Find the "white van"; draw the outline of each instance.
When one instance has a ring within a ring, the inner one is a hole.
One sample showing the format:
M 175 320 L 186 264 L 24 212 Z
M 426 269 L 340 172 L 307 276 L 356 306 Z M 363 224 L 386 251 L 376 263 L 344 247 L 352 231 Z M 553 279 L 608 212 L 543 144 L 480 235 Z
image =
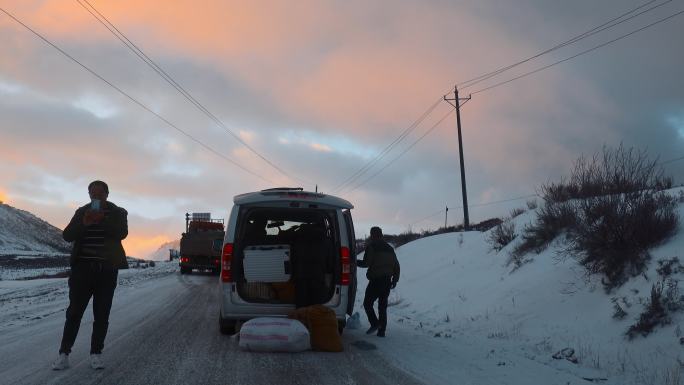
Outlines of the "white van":
M 356 245 L 351 213 L 353 206 L 350 202 L 334 196 L 305 191 L 301 188 L 276 188 L 234 196 L 234 205 L 230 213 L 222 250 L 220 282 L 220 306 L 219 323 L 221 334 L 233 334 L 237 332 L 241 323 L 252 318 L 265 316 L 285 317 L 296 308 L 295 304 L 301 300 L 294 295 L 302 287 L 296 287 L 295 282 L 299 283 L 298 271 L 307 270 L 302 261 L 313 261 L 320 269 L 321 278 L 315 294 L 322 304 L 334 310 L 340 331 L 345 327 L 346 314 L 352 314 L 356 291 Z M 316 252 L 311 255 L 311 244 L 316 244 Z

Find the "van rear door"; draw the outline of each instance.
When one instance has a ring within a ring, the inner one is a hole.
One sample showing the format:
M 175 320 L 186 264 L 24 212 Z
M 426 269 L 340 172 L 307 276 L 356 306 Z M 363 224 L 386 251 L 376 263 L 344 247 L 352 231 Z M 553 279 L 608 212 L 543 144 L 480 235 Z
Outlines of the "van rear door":
M 349 294 L 347 308 L 347 314 L 351 316 L 353 312 L 353 310 L 357 288 L 357 283 L 356 270 L 357 272 L 356 259 L 357 254 L 356 247 L 356 241 L 352 219 L 350 210 L 343 210 L 343 216 L 344 218 L 350 251 L 350 275 Z

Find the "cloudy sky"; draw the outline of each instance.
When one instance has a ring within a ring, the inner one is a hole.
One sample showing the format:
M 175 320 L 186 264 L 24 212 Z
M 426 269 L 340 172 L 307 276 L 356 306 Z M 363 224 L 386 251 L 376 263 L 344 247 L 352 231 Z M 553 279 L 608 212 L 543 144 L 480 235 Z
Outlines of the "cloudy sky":
M 481 205 L 535 193 L 540 184 L 567 176 L 575 158 L 612 145 L 636 146 L 665 161 L 684 156 L 684 13 L 620 40 L 537 73 L 490 89 L 486 88 L 588 50 L 684 10 L 682 0 L 564 0 L 296 1 L 202 1 L 2 0 L 0 26 L 0 200 L 31 212 L 62 228 L 76 209 L 87 201 L 87 183 L 98 178 L 110 184 L 110 200 L 129 210 L 130 235 L 125 244 L 130 255 L 144 256 L 183 231 L 185 212 L 206 211 L 225 218 L 235 194 L 277 186 L 298 186 L 333 193 L 352 201 L 358 236 L 366 235 L 371 225 L 380 225 L 388 232 L 437 227 L 445 220 L 439 210 L 449 205 L 449 224 L 462 223 L 461 197 L 456 120 L 451 107 L 439 99 L 459 84 L 461 96 L 473 95 L 462 108 L 463 139 L 471 222 L 505 214 L 512 206 L 525 206 L 525 200 Z M 538 54 L 638 7 L 643 14 L 471 86 L 466 81 Z M 206 110 L 201 111 L 130 50 L 92 15 L 102 14 Z M 406 131 L 407 135 L 367 171 L 346 186 L 339 186 L 372 161 Z M 684 181 L 684 160 L 663 165 L 678 185 Z M 7 12 L 102 78 L 83 68 L 10 17 Z M 408 131 L 428 111 L 426 118 Z

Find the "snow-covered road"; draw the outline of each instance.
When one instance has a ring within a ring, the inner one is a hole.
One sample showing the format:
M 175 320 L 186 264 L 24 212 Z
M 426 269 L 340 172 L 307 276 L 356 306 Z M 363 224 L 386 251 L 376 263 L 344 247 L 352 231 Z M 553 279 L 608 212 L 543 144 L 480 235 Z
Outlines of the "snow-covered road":
M 35 283 L 37 293 L 55 293 L 40 296 L 46 303 L 29 306 L 35 313 L 8 312 L 0 337 L 0 382 L 4 384 L 242 384 L 421 384 L 416 379 L 386 360 L 380 350 L 363 350 L 351 344 L 360 340 L 376 344 L 384 342 L 374 336 L 367 336 L 359 330 L 346 331 L 343 337 L 345 348 L 343 353 L 308 352 L 295 354 L 272 354 L 244 352 L 239 349 L 235 338 L 220 335 L 217 325 L 217 295 L 216 276 L 170 274 L 128 284 L 124 275 L 116 292 L 104 354 L 106 370 L 92 371 L 87 362 L 92 319 L 90 307 L 86 312 L 76 344 L 70 358 L 72 368 L 61 372 L 52 371 L 49 364 L 57 354 L 66 303 L 66 280 L 45 280 Z M 25 306 L 27 299 L 12 297 L 10 289 L 0 294 L 1 306 Z

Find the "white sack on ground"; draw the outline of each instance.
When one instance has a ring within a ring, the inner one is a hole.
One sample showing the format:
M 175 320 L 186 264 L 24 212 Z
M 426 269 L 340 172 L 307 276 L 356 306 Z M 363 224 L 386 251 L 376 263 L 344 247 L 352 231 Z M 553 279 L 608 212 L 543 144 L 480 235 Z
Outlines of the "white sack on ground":
M 261 317 L 247 321 L 242 325 L 239 336 L 239 345 L 241 349 L 252 351 L 277 352 L 299 352 L 311 349 L 309 332 L 303 324 L 298 320 L 283 318 Z

